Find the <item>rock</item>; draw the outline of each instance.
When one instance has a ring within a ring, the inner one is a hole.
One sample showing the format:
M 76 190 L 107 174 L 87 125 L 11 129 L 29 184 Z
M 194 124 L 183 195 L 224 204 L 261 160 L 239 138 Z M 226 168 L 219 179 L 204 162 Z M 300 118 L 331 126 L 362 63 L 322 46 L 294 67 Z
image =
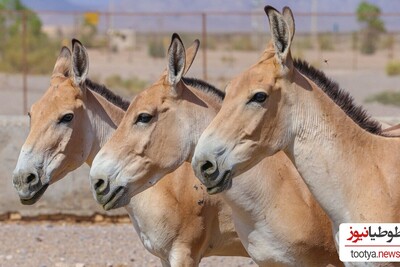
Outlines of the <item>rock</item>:
M 104 220 L 104 216 L 100 215 L 101 214 L 96 214 L 94 218 L 94 222 L 103 222 Z
M 21 220 L 22 218 L 21 214 L 19 213 L 10 213 L 9 215 L 9 219 L 13 221 Z
M 131 222 L 129 217 L 120 217 L 122 218 L 118 218 L 118 222 L 121 223 L 130 223 Z

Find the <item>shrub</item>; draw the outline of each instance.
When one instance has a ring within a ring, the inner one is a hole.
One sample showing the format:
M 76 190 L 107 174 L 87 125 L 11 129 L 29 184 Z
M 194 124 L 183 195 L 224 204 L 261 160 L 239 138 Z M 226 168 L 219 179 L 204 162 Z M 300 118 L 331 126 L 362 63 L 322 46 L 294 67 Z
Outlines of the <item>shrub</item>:
M 322 34 L 318 36 L 318 40 L 320 49 L 324 51 L 330 51 L 334 50 L 333 41 L 331 36 L 328 32 L 327 34 Z
M 0 44 L 0 71 L 11 73 L 22 72 L 25 67 L 29 73 L 36 74 L 43 74 L 50 73 L 60 48 L 58 43 L 49 39 L 47 35 L 42 30 L 42 24 L 40 19 L 35 13 L 24 6 L 20 0 L 0 0 L 0 10 L 14 10 L 24 12 L 25 19 L 24 21 L 21 14 L 15 14 L 11 12 L 0 12 L 0 30 L 2 37 L 2 41 Z M 26 50 L 27 50 L 26 59 L 26 66 L 23 65 L 23 38 L 25 38 Z M 25 21 L 25 34 L 22 38 L 23 22 Z
M 383 22 L 380 17 L 381 15 L 381 11 L 379 7 L 373 4 L 369 3 L 365 1 L 361 1 L 357 8 L 357 17 L 358 21 L 362 24 L 363 28 L 361 31 L 362 35 L 362 40 L 360 48 L 362 53 L 367 54 L 372 54 L 376 51 L 379 38 L 380 34 L 385 31 L 385 27 Z
M 386 91 L 376 94 L 373 95 L 367 98 L 365 102 L 369 103 L 373 102 L 377 102 L 385 105 L 389 105 L 400 106 L 400 92 L 390 91 Z
M 151 57 L 156 58 L 164 58 L 166 55 L 165 51 L 166 49 L 162 40 L 153 40 L 149 42 L 148 47 L 148 52 Z
M 134 76 L 129 79 L 124 79 L 120 77 L 122 76 L 117 75 L 114 75 L 107 77 L 105 81 L 105 85 L 108 87 L 118 89 L 124 89 L 129 91 L 134 94 L 138 93 L 144 89 L 148 84 L 149 83 L 145 81 L 138 78 L 138 77 Z
M 252 42 L 251 38 L 250 38 L 247 36 L 241 36 L 243 37 L 239 37 L 233 38 L 232 42 L 232 46 L 231 46 L 233 50 L 242 51 L 254 51 L 255 49 L 255 48 Z
M 390 76 L 400 75 L 400 61 L 392 61 L 388 63 L 387 62 L 386 69 L 386 73 L 389 77 Z

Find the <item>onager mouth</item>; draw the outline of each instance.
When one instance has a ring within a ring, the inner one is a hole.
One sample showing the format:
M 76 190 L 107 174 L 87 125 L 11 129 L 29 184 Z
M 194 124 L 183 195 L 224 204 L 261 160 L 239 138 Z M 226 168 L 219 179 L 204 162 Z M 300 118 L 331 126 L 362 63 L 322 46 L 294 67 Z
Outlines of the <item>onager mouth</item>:
M 222 177 L 219 182 L 215 186 L 211 187 L 208 187 L 207 190 L 208 194 L 212 195 L 215 194 L 222 192 L 229 189 L 232 186 L 231 171 L 225 171 L 224 175 Z
M 121 204 L 120 201 L 125 192 L 125 188 L 123 186 L 119 186 L 116 190 L 113 191 L 108 199 L 104 202 L 103 207 L 106 211 L 118 208 L 124 205 L 125 204 Z
M 20 198 L 20 202 L 24 205 L 32 205 L 36 203 L 42 196 L 48 187 L 50 185 L 48 184 L 49 183 L 45 184 L 37 191 L 36 192 L 32 197 L 28 199 L 24 198 Z

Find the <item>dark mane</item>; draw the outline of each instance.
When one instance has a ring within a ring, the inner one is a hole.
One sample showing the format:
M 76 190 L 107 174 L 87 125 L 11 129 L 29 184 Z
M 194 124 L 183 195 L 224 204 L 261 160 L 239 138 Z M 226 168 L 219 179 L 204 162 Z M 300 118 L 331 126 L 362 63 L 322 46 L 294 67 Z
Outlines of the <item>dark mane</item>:
M 211 93 L 214 95 L 222 102 L 225 96 L 225 93 L 212 85 L 202 80 L 191 78 L 183 77 L 182 79 L 184 83 L 188 85 L 196 88 L 206 92 Z
M 358 105 L 354 102 L 354 98 L 346 91 L 339 87 L 339 85 L 326 76 L 322 71 L 318 70 L 312 66 L 307 62 L 299 59 L 295 59 L 294 64 L 295 68 L 301 73 L 310 79 L 326 93 L 348 116 L 362 128 L 369 132 L 373 134 L 380 135 L 382 134 L 381 124 L 372 118 L 362 106 Z
M 106 87 L 105 85 L 101 85 L 94 82 L 88 79 L 86 79 L 84 85 L 89 89 L 99 94 L 105 98 L 112 103 L 119 107 L 125 111 L 127 110 L 130 104 L 130 102 L 117 95 Z

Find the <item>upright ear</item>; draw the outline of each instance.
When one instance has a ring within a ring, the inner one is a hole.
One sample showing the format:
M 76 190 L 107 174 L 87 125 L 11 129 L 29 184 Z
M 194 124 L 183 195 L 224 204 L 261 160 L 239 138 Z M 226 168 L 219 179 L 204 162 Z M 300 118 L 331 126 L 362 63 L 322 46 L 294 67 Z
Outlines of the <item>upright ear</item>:
M 174 33 L 172 36 L 171 43 L 168 50 L 168 59 L 167 72 L 168 82 L 171 86 L 175 87 L 175 86 L 181 79 L 183 75 L 185 68 L 186 60 L 185 49 L 181 40 L 178 34 Z
M 275 53 L 281 64 L 285 64 L 288 55 L 290 50 L 291 40 L 291 33 L 288 24 L 284 18 L 277 10 L 270 6 L 266 6 L 264 9 L 268 17 L 272 36 L 272 41 L 275 49 Z
M 286 6 L 285 6 L 282 11 L 283 16 L 285 20 L 288 25 L 290 32 L 291 40 L 292 42 L 295 32 L 295 23 L 293 14 L 290 8 Z
M 185 68 L 183 74 L 184 75 L 187 73 L 191 66 L 197 54 L 199 48 L 200 42 L 197 38 L 193 43 L 186 51 L 186 57 Z
M 54 74 L 60 75 L 60 74 L 66 77 L 68 77 L 70 76 L 71 66 L 71 51 L 65 46 L 63 46 L 58 57 L 54 67 L 52 75 L 56 75 Z
M 79 85 L 83 84 L 86 79 L 88 72 L 89 66 L 88 55 L 86 49 L 81 43 L 81 42 L 76 39 L 72 39 L 72 74 L 75 85 Z

